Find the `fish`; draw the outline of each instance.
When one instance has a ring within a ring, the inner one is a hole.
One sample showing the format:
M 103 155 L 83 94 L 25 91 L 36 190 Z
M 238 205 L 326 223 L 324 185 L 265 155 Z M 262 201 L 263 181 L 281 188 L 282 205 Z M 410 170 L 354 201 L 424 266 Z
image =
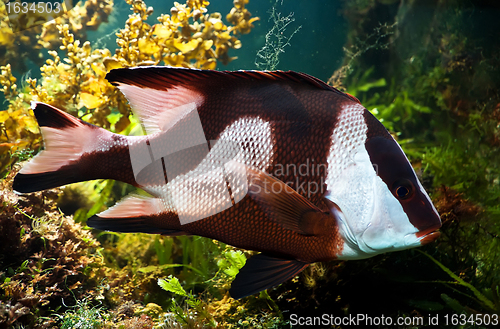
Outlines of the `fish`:
M 77 182 L 98 179 L 112 179 L 130 184 L 148 192 L 151 196 L 129 195 L 115 205 L 87 219 L 87 225 L 95 229 L 120 232 L 140 232 L 170 236 L 193 235 L 208 237 L 239 248 L 260 252 L 250 257 L 232 282 L 229 292 L 233 298 L 239 299 L 276 286 L 296 276 L 313 262 L 362 259 L 384 253 L 418 247 L 439 238 L 440 216 L 400 146 L 385 127 L 354 97 L 336 89 L 311 75 L 290 71 L 222 71 L 153 66 L 114 69 L 107 73 L 106 79 L 124 94 L 146 132 L 141 136 L 123 136 L 90 124 L 48 104 L 33 102 L 31 106 L 43 136 L 44 149 L 20 170 L 13 181 L 13 190 L 20 195 Z

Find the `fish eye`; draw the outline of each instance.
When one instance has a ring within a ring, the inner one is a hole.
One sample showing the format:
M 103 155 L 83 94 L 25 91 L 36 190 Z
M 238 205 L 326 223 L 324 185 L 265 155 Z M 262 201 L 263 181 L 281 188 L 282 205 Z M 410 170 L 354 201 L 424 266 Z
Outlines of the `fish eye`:
M 393 190 L 394 194 L 398 197 L 398 199 L 404 200 L 410 198 L 413 193 L 413 185 L 410 181 L 405 179 L 406 180 L 399 180 L 393 184 Z

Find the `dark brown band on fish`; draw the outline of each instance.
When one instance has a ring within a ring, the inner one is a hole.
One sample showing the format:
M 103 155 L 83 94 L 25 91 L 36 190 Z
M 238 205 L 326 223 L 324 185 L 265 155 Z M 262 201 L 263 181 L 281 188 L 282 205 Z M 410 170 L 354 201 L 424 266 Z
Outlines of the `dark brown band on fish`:
M 101 152 L 97 151 L 83 154 L 81 158 L 78 161 L 78 172 L 80 176 L 84 176 L 85 180 L 96 179 L 112 179 L 127 183 L 138 187 L 139 185 L 136 181 L 131 166 L 128 146 L 113 146 L 105 152 Z
M 367 137 L 366 135 L 367 140 L 373 137 L 383 137 L 388 139 L 393 140 L 393 139 L 389 132 L 380 122 L 377 118 L 367 110 L 365 110 L 363 114 L 367 128 Z
M 377 171 L 378 176 L 385 182 L 388 188 L 399 201 L 408 217 L 411 224 L 415 226 L 420 232 L 432 228 L 436 229 L 441 226 L 441 222 L 430 201 L 422 191 L 412 168 L 403 152 L 394 140 L 377 136 L 368 138 L 365 145 L 371 161 Z M 420 214 L 435 214 L 435 218 L 429 218 Z

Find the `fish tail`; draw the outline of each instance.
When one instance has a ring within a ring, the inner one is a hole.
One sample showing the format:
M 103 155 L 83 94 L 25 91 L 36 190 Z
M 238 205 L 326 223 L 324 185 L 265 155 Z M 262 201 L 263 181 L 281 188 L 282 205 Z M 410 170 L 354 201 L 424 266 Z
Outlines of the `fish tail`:
M 114 134 L 102 128 L 92 125 L 72 116 L 65 112 L 47 104 L 32 101 L 31 105 L 43 136 L 45 148 L 20 170 L 13 181 L 13 190 L 18 193 L 28 193 L 52 188 L 72 183 L 94 179 L 105 178 L 117 179 L 112 174 L 121 168 L 114 168 L 109 165 L 113 161 L 107 161 L 109 150 L 113 147 L 118 149 L 122 147 L 124 155 L 129 158 L 126 136 Z M 130 160 L 121 163 L 130 164 Z M 113 152 L 115 156 L 121 152 Z M 128 179 L 120 179 L 124 182 Z

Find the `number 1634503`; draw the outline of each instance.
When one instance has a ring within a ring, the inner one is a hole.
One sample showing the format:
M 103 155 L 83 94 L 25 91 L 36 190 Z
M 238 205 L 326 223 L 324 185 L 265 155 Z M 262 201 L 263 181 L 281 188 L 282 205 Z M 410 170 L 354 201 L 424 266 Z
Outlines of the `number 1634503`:
M 62 4 L 58 2 L 9 2 L 5 4 L 8 15 L 19 14 L 59 14 L 63 12 Z

